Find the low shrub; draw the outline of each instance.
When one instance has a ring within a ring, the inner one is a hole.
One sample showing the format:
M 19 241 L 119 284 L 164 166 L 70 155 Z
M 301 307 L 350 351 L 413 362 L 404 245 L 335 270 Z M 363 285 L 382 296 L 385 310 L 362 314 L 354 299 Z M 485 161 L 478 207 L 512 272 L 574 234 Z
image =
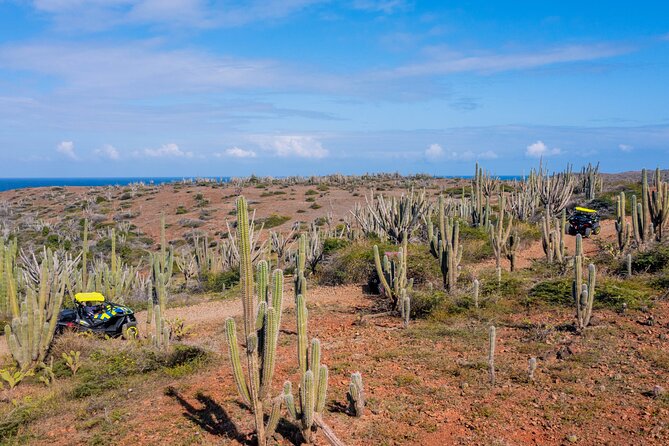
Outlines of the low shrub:
M 340 285 L 354 283 L 367 283 L 371 278 L 376 277 L 376 273 L 374 264 L 373 249 L 374 244 L 378 244 L 381 252 L 388 251 L 397 250 L 396 246 L 381 243 L 370 240 L 363 240 L 351 244 L 334 252 L 332 256 L 323 263 L 318 279 L 319 283 L 323 285 Z
M 226 289 L 228 289 L 238 284 L 240 278 L 238 269 L 218 273 L 207 273 L 202 279 L 202 285 L 204 290 L 208 292 L 222 292 Z
M 263 219 L 256 219 L 255 223 L 255 227 L 259 229 L 262 225 L 266 229 L 273 228 L 279 226 L 288 221 L 292 218 L 288 216 L 284 216 L 273 214 L 268 217 Z
M 634 273 L 644 272 L 655 273 L 665 268 L 669 263 L 669 245 L 658 244 L 648 251 L 637 253 L 632 259 L 632 268 Z

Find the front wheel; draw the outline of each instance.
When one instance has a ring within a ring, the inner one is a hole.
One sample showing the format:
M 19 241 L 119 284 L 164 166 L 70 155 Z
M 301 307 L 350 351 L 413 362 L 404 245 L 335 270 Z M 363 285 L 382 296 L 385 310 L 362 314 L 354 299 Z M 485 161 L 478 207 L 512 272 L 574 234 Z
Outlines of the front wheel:
M 592 232 L 591 228 L 586 228 L 584 232 L 584 234 L 586 238 L 590 237 L 590 236 Z
M 594 234 L 597 235 L 601 232 L 601 227 L 599 226 L 594 229 Z
M 132 323 L 131 324 L 127 323 L 123 325 L 122 332 L 122 337 L 127 340 L 137 339 L 139 334 L 136 324 Z

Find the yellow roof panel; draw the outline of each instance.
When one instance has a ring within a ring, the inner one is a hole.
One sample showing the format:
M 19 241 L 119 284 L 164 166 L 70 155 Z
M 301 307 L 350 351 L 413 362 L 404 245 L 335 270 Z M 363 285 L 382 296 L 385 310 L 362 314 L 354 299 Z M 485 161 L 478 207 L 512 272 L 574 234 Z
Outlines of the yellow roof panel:
M 576 212 L 577 211 L 591 213 L 596 213 L 597 211 L 592 209 L 581 207 L 575 207 Z
M 78 302 L 104 302 L 105 300 L 104 296 L 100 293 L 98 292 L 90 292 L 86 293 L 79 293 L 75 294 L 75 300 Z

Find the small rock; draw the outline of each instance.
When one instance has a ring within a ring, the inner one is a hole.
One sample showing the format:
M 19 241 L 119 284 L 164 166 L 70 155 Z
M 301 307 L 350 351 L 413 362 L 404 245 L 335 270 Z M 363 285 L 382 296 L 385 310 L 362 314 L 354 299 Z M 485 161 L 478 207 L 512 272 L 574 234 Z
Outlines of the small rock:
M 576 443 L 578 441 L 578 437 L 577 436 L 573 434 L 569 434 L 566 438 L 568 442 L 572 443 Z
M 666 393 L 666 391 L 662 386 L 658 385 L 655 385 L 652 390 L 652 394 L 654 398 L 658 398 L 662 396 Z
M 466 382 L 462 382 L 461 384 L 461 388 L 462 390 L 466 390 L 469 386 L 470 385 Z

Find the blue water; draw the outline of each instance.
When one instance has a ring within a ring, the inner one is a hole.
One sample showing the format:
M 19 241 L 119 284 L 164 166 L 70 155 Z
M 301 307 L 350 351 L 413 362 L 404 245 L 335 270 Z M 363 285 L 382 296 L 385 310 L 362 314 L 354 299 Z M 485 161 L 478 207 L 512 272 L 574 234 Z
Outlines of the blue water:
M 196 179 L 193 177 L 111 177 L 109 178 L 0 178 L 0 191 L 4 191 L 25 188 L 44 187 L 67 186 L 83 186 L 87 187 L 96 186 L 123 186 L 133 183 L 142 182 L 146 184 L 161 184 L 177 182 L 184 180 Z M 214 178 L 208 177 L 206 179 L 214 179 L 218 181 L 225 182 L 230 179 L 227 177 Z

